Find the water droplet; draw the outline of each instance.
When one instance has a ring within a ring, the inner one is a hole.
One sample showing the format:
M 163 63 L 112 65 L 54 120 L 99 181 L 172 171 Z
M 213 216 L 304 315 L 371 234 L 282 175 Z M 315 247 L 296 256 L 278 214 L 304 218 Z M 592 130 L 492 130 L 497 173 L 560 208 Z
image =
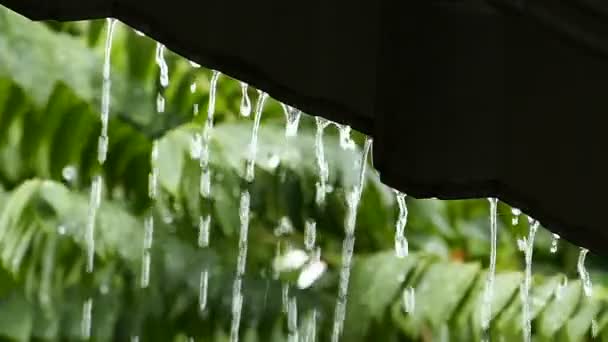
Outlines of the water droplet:
M 511 209 L 512 217 L 512 225 L 515 226 L 519 224 L 519 218 L 521 214 L 521 210 L 517 208 L 513 208 Z
M 415 308 L 415 290 L 413 287 L 409 286 L 404 290 L 402 299 L 403 301 L 403 306 L 406 313 L 411 314 L 414 312 Z
M 288 138 L 296 136 L 298 129 L 301 115 L 301 111 L 288 105 L 281 104 L 283 109 L 286 120 L 285 132 L 285 136 Z
M 553 235 L 552 233 L 552 240 L 550 249 L 550 253 L 556 253 L 558 249 L 558 245 L 560 238 L 560 236 L 559 235 L 554 233 Z
M 278 237 L 281 236 L 287 235 L 293 233 L 294 229 L 293 225 L 291 221 L 287 216 L 283 216 L 279 221 L 279 222 L 278 226 L 274 229 L 274 235 Z
M 247 83 L 242 82 L 240 83 L 242 96 L 241 98 L 240 109 L 240 114 L 245 117 L 249 117 L 251 113 L 251 101 L 248 92 L 248 87 Z
M 308 261 L 309 257 L 305 251 L 295 249 L 289 251 L 283 255 L 277 256 L 272 264 L 276 272 L 287 272 L 299 269 Z
M 269 158 L 268 159 L 267 164 L 268 168 L 272 170 L 276 169 L 279 165 L 281 161 L 280 157 L 276 154 L 271 154 Z
M 193 82 L 190 86 L 190 91 L 191 93 L 195 93 L 196 89 L 196 82 Z
M 59 225 L 57 230 L 60 235 L 65 235 L 66 233 L 66 227 L 63 225 Z
M 156 103 L 157 113 L 164 113 L 165 111 L 165 99 L 163 95 L 159 92 L 157 95 Z
M 66 166 L 62 169 L 62 176 L 64 180 L 71 184 L 72 182 L 73 184 L 77 177 L 77 170 L 75 166 L 70 165 Z
M 109 290 L 109 285 L 106 283 L 102 283 L 100 287 L 100 292 L 103 296 L 104 295 L 108 294 L 110 289 Z

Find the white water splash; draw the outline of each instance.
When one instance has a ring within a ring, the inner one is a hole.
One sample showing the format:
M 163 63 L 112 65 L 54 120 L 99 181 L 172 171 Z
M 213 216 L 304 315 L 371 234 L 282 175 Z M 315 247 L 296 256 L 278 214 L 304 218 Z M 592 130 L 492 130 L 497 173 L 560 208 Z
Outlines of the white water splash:
M 581 248 L 580 251 L 577 264 L 577 270 L 580 278 L 583 285 L 584 294 L 589 298 L 592 294 L 592 284 L 590 276 L 585 266 L 585 258 L 589 251 L 585 248 Z
M 249 117 L 251 113 L 251 101 L 248 92 L 248 84 L 244 82 L 240 82 L 241 89 L 241 93 L 240 114 L 241 115 L 245 117 Z
M 406 313 L 411 314 L 415 311 L 415 290 L 413 287 L 409 286 L 404 290 L 402 297 L 403 304 L 404 310 Z
M 259 92 L 258 100 L 257 100 L 254 117 L 254 122 L 251 139 L 248 149 L 248 153 L 245 178 L 248 182 L 252 182 L 254 178 L 255 164 L 257 153 L 257 149 L 258 135 L 261 119 L 262 114 L 266 100 L 268 96 L 265 92 Z
M 326 272 L 327 268 L 327 264 L 317 258 L 315 258 L 303 268 L 297 279 L 297 287 L 302 290 L 310 287 Z
M 327 185 L 329 174 L 329 169 L 327 161 L 325 160 L 325 156 L 323 140 L 324 129 L 329 125 L 329 121 L 320 117 L 315 117 L 316 126 L 315 147 L 315 155 L 320 178 L 316 184 L 316 201 L 317 205 L 321 206 L 325 203 L 325 199 L 327 192 Z
M 273 264 L 273 269 L 279 273 L 284 272 L 288 272 L 300 269 L 309 259 L 308 255 L 305 251 L 297 249 L 293 249 L 288 251 L 283 255 L 279 255 L 274 259 Z
M 490 264 L 487 276 L 481 311 L 481 327 L 484 332 L 488 331 L 492 317 L 492 307 L 491 307 L 494 291 L 494 287 L 496 268 L 497 238 L 497 198 L 488 198 L 490 205 L 490 236 L 491 243 Z
M 530 293 L 532 277 L 532 262 L 534 243 L 535 236 L 539 226 L 539 222 L 530 217 L 528 218 L 529 224 L 529 230 L 528 237 L 524 238 L 525 250 L 524 248 L 525 268 L 523 283 L 520 288 L 523 314 L 522 315 L 523 332 L 524 342 L 530 342 L 532 329 L 531 322 L 531 304 Z
M 332 342 L 338 342 L 342 333 L 345 315 L 352 258 L 354 250 L 355 238 L 354 234 L 356 226 L 357 211 L 365 183 L 366 169 L 367 161 L 372 141 L 371 138 L 367 138 L 362 153 L 361 158 L 358 164 L 359 168 L 358 182 L 354 187 L 347 195 L 347 211 L 345 221 L 345 237 L 343 242 L 342 257 L 342 265 L 340 271 L 340 278 L 332 331 Z
M 351 127 L 347 125 L 343 125 L 337 124 L 337 125 L 339 132 L 339 139 L 340 147 L 345 150 L 354 150 L 356 146 L 355 142 L 352 140 L 351 135 Z
M 233 342 L 237 342 L 239 339 L 239 332 L 242 308 L 243 301 L 242 290 L 242 279 L 245 272 L 248 246 L 248 234 L 250 215 L 250 193 L 245 189 L 241 194 L 239 210 L 240 226 L 239 236 L 238 255 L 237 268 L 235 280 L 233 286 L 232 313 L 230 340 Z
M 296 136 L 298 131 L 301 115 L 301 111 L 297 109 L 285 104 L 281 104 L 282 106 L 286 121 L 285 132 L 285 137 L 290 138 Z
M 84 340 L 89 340 L 91 336 L 92 320 L 93 298 L 88 298 L 83 305 L 82 313 L 81 330 L 81 335 Z
M 205 311 L 207 306 L 208 298 L 208 271 L 205 267 L 200 275 L 199 290 L 199 308 L 201 312 Z
M 408 214 L 408 210 L 406 200 L 406 195 L 396 190 L 393 190 L 396 196 L 397 201 L 399 208 L 399 214 L 395 229 L 395 248 L 396 256 L 400 258 L 406 257 L 409 253 L 409 249 L 407 240 L 404 233 L 407 224 Z
M 511 222 L 513 226 L 515 226 L 519 224 L 519 218 L 521 214 L 521 210 L 517 208 L 512 208 L 511 211 L 512 215 L 512 219 Z
M 312 220 L 313 219 L 308 219 L 305 223 L 304 241 L 305 247 L 308 252 L 312 251 L 315 245 L 316 241 L 316 221 Z
M 557 252 L 558 248 L 558 244 L 560 239 L 560 235 L 553 233 L 552 235 L 552 239 L 551 243 L 550 252 L 551 253 L 553 254 Z

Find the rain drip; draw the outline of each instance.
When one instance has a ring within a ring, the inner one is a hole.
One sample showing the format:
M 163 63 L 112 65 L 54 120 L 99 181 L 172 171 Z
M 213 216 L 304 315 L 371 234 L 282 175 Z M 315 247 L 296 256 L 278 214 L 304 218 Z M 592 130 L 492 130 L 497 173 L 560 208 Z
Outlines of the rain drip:
M 524 239 L 525 272 L 524 275 L 523 283 L 520 290 L 522 302 L 523 312 L 522 316 L 523 332 L 524 342 L 531 342 L 531 311 L 530 313 L 531 303 L 530 294 L 532 275 L 532 263 L 533 251 L 535 235 L 539 226 L 539 222 L 530 217 L 528 218 L 529 224 L 529 230 L 528 237 Z
M 396 223 L 395 232 L 395 247 L 396 257 L 403 258 L 407 256 L 409 252 L 408 243 L 404 233 L 407 224 L 408 214 L 408 210 L 406 200 L 406 195 L 396 190 L 394 190 L 399 208 L 399 215 L 398 219 Z
M 248 92 L 248 84 L 244 82 L 240 82 L 241 90 L 241 96 L 240 110 L 240 114 L 245 117 L 249 117 L 251 113 L 251 101 Z
M 325 203 L 325 199 L 327 191 L 327 185 L 329 173 L 327 160 L 325 160 L 325 156 L 323 140 L 323 136 L 325 128 L 329 125 L 329 121 L 320 117 L 315 117 L 316 125 L 315 148 L 315 155 L 319 172 L 319 180 L 316 184 L 316 201 L 317 205 L 321 206 Z
M 550 252 L 551 253 L 553 254 L 557 252 L 558 248 L 559 241 L 560 239 L 560 235 L 553 233 L 552 235 L 552 239 L 551 243 Z
M 585 248 L 581 248 L 578 259 L 577 266 L 578 273 L 582 283 L 585 296 L 590 297 L 592 294 L 592 284 L 589 273 L 586 269 L 585 264 L 586 255 L 588 254 L 588 250 Z
M 286 121 L 285 132 L 285 136 L 289 138 L 297 135 L 300 120 L 301 116 L 301 111 L 286 104 L 282 104 L 283 109 Z
M 496 269 L 497 236 L 497 198 L 488 198 L 490 205 L 490 238 L 491 242 L 490 265 L 487 276 L 481 311 L 481 327 L 484 332 L 488 331 L 490 324 L 492 312 L 492 307 L 491 307 L 493 295 Z
M 246 189 L 241 192 L 239 210 L 239 216 L 240 222 L 237 267 L 235 279 L 233 286 L 232 311 L 232 317 L 230 335 L 230 341 L 235 342 L 239 341 L 239 332 L 243 301 L 242 290 L 242 283 L 246 265 L 248 246 L 248 234 L 250 218 L 250 192 Z M 259 96 L 256 105 L 254 122 L 247 160 L 245 178 L 249 184 L 254 180 L 255 172 L 255 161 L 257 150 L 258 132 L 261 118 L 265 102 L 267 98 L 267 94 L 263 92 L 259 91 Z
M 116 20 L 109 18 L 107 21 L 107 32 L 104 53 L 103 76 L 101 108 L 101 132 L 98 145 L 98 162 L 103 165 L 107 157 L 108 143 L 108 128 L 111 97 L 111 55 L 114 31 L 115 31 Z
M 338 342 L 342 333 L 346 308 L 350 273 L 355 241 L 355 232 L 357 215 L 357 211 L 365 183 L 366 168 L 368 156 L 372 140 L 367 137 L 359 163 L 359 177 L 358 182 L 354 187 L 347 195 L 347 210 L 345 222 L 345 237 L 343 242 L 342 259 L 342 265 L 340 271 L 340 275 L 338 295 L 336 302 L 332 333 L 332 342 Z
M 206 122 L 201 135 L 196 135 L 195 143 L 200 143 L 199 151 L 198 159 L 199 157 L 201 171 L 200 184 L 200 194 L 207 207 L 204 214 L 199 217 L 199 229 L 198 244 L 199 248 L 208 248 L 210 243 L 211 217 L 210 201 L 211 193 L 210 145 L 214 126 L 215 105 L 217 88 L 218 81 L 221 74 L 217 71 L 213 71 L 210 82 L 209 104 L 208 105 Z M 209 272 L 207 264 L 202 267 L 199 286 L 199 307 L 201 311 L 205 310 L 207 305 L 208 289 L 208 274 Z
M 513 208 L 511 209 L 512 215 L 512 225 L 515 226 L 519 224 L 519 218 L 521 214 L 521 210 L 517 208 Z
M 252 182 L 254 178 L 254 170 L 257 152 L 258 134 L 261 120 L 262 112 L 268 95 L 260 90 L 258 99 L 256 105 L 254 118 L 254 122 L 251 139 L 248 150 L 245 179 L 249 182 Z

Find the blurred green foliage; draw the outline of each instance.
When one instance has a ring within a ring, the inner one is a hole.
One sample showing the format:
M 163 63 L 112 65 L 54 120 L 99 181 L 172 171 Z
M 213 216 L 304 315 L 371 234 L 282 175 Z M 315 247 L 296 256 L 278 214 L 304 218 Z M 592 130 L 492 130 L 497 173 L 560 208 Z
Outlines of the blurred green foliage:
M 112 93 L 109 158 L 102 169 L 96 161 L 105 21 L 36 24 L 0 8 L 0 337 L 12 341 L 42 340 L 47 341 L 80 340 L 84 300 L 93 298 L 92 339 L 96 341 L 127 341 L 137 336 L 143 341 L 227 341 L 231 316 L 232 286 L 236 265 L 239 223 L 239 200 L 253 119 L 238 116 L 241 93 L 240 83 L 222 74 L 219 83 L 213 139 L 211 143 L 212 200 L 204 203 L 199 193 L 200 165 L 191 155 L 192 137 L 203 130 L 209 94 L 209 70 L 193 67 L 186 60 L 167 51 L 170 85 L 164 90 L 158 83 L 158 69 L 154 60 L 156 43 L 119 24 L 112 49 Z M 398 211 L 393 192 L 381 183 L 376 171 L 369 169 L 358 213 L 355 251 L 343 341 L 375 340 L 390 341 L 481 340 L 481 309 L 489 252 L 489 206 L 486 200 L 449 201 L 408 199 L 409 219 L 406 231 L 412 253 L 402 260 L 394 255 L 394 229 Z M 328 126 L 324 141 L 331 191 L 324 206 L 315 203 L 315 185 L 319 178 L 315 154 L 315 122 L 304 115 L 297 137 L 285 138 L 283 110 L 279 102 L 270 99 L 263 113 L 256 164 L 256 179 L 250 187 L 252 208 L 241 336 L 246 341 L 283 341 L 287 339 L 287 317 L 282 311 L 282 285 L 287 284 L 298 302 L 300 336 L 306 336 L 307 323 L 316 311 L 318 341 L 328 341 L 332 323 L 344 234 L 345 194 L 357 181 L 355 161 L 362 151 L 340 149 L 337 128 Z M 542 229 L 535 238 L 532 291 L 533 340 L 585 341 L 594 337 L 608 341 L 608 297 L 602 259 L 592 257 L 587 262 L 595 285 L 592 297 L 584 296 L 576 271 L 578 248 L 560 240 L 557 253 L 550 253 L 551 233 Z M 511 208 L 499 205 L 499 233 L 496 282 L 492 305 L 491 337 L 499 341 L 521 340 L 522 309 L 519 291 L 523 276 L 523 255 L 516 242 L 527 235 L 528 223 L 523 215 L 518 225 L 511 226 Z M 309 289 L 297 290 L 292 273 L 275 277 L 272 264 L 277 252 L 304 248 L 304 227 L 307 219 L 316 220 L 321 259 L 329 265 L 328 271 Z M 88 194 L 93 175 L 104 176 L 103 202 L 97 217 L 95 273 L 85 273 L 84 231 L 89 213 Z M 150 287 L 139 288 L 144 216 L 156 217 Z M 158 140 L 160 196 L 153 202 L 147 197 L 152 141 Z M 206 211 L 212 213 L 211 246 L 203 249 L 197 247 L 199 216 Z M 199 275 L 203 265 L 209 269 L 209 304 L 205 311 L 198 310 Z M 403 298 L 409 287 L 415 288 L 415 310 L 406 313 Z M 288 236 L 278 236 L 272 232 L 285 219 L 295 228 Z M 162 93 L 168 103 L 164 114 L 155 113 L 156 94 Z M 360 144 L 365 137 L 355 132 L 354 139 Z M 248 93 L 255 102 L 257 95 L 252 88 Z M 199 115 L 193 115 L 194 104 L 200 107 Z

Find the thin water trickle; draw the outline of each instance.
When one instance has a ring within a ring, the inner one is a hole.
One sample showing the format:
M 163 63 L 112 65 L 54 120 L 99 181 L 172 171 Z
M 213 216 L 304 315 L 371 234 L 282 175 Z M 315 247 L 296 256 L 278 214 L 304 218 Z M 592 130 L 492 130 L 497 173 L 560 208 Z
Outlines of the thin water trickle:
M 282 104 L 283 109 L 286 121 L 285 132 L 285 136 L 288 138 L 295 137 L 298 131 L 301 115 L 301 111 L 286 104 Z
M 552 239 L 551 243 L 550 252 L 551 253 L 553 254 L 557 252 L 558 248 L 559 241 L 560 239 L 560 235 L 553 233 L 552 235 Z
M 524 255 L 525 261 L 525 270 L 523 282 L 521 286 L 520 291 L 522 302 L 523 337 L 525 342 L 530 342 L 532 329 L 531 322 L 531 304 L 530 293 L 532 277 L 532 262 L 534 243 L 535 236 L 539 226 L 539 222 L 528 216 L 529 228 L 528 237 L 524 239 L 525 243 Z
M 592 284 L 590 276 L 585 266 L 585 261 L 588 251 L 586 248 L 581 248 L 580 251 L 577 264 L 577 270 L 580 278 L 583 285 L 584 294 L 589 298 L 592 294 Z
M 323 118 L 319 117 L 315 117 L 316 126 L 315 147 L 315 155 L 320 178 L 316 184 L 316 201 L 317 205 L 321 206 L 325 203 L 325 199 L 327 192 L 327 185 L 329 173 L 329 169 L 327 161 L 325 160 L 325 156 L 323 138 L 325 128 L 329 125 L 330 122 Z
M 244 82 L 240 82 L 241 89 L 241 93 L 240 114 L 245 117 L 249 117 L 251 113 L 251 101 L 248 92 L 248 84 Z
M 160 91 L 157 95 L 156 104 L 156 109 L 158 114 L 161 114 L 165 112 L 166 103 L 163 95 Z
M 205 267 L 200 275 L 199 290 L 199 308 L 201 312 L 205 311 L 207 306 L 208 290 L 208 271 Z
M 490 324 L 492 312 L 492 308 L 491 306 L 493 297 L 496 267 L 497 239 L 497 198 L 488 198 L 490 205 L 490 236 L 491 243 L 490 264 L 486 280 L 486 284 L 483 299 L 481 310 L 481 327 L 484 332 L 488 331 Z
M 110 110 L 111 94 L 111 55 L 114 31 L 115 30 L 116 20 L 108 17 L 107 22 L 107 29 L 104 55 L 102 93 L 101 106 L 101 132 L 98 147 L 98 160 L 100 164 L 104 163 L 107 157 L 108 141 L 108 126 Z
M 248 152 L 245 179 L 249 182 L 252 182 L 254 178 L 255 160 L 256 162 L 257 150 L 258 134 L 263 110 L 268 94 L 263 92 L 259 92 L 258 100 L 257 100 L 254 117 L 254 122 L 251 139 L 248 149 Z
M 145 218 L 144 223 L 144 236 L 142 254 L 142 256 L 141 285 L 140 283 L 141 288 L 147 288 L 149 285 L 150 277 L 151 255 L 151 249 L 153 244 L 154 228 L 154 217 L 150 214 Z
M 365 183 L 366 169 L 367 162 L 372 140 L 368 137 L 365 142 L 361 157 L 358 163 L 359 169 L 358 182 L 354 187 L 347 195 L 347 211 L 345 221 L 345 237 L 343 242 L 342 257 L 342 265 L 340 271 L 340 278 L 332 331 L 332 342 L 338 342 L 342 333 L 345 316 L 352 258 L 354 250 L 355 238 L 354 232 L 356 227 L 357 211 Z
M 81 332 L 82 338 L 85 340 L 89 340 L 91 336 L 92 320 L 93 298 L 89 298 L 84 302 L 82 311 Z
M 199 229 L 198 244 L 200 248 L 205 248 L 209 246 L 210 234 L 210 227 L 211 219 L 210 215 L 208 215 L 204 217 L 200 217 L 199 222 Z
M 288 320 L 287 318 L 288 324 L 288 342 L 299 342 L 298 323 L 298 316 L 297 301 L 295 297 L 292 297 L 288 303 Z
M 233 286 L 232 311 L 232 316 L 230 338 L 232 342 L 237 342 L 239 339 L 239 332 L 243 301 L 242 290 L 242 281 L 245 271 L 248 246 L 248 235 L 250 216 L 250 193 L 245 189 L 241 194 L 239 209 L 240 228 L 239 233 L 238 255 L 237 268 L 235 279 Z
M 281 301 L 282 307 L 281 305 L 282 311 L 283 313 L 287 314 L 289 309 L 288 305 L 289 301 L 289 284 L 283 283 L 281 289 Z
M 102 176 L 98 175 L 93 178 L 93 181 L 91 187 L 89 206 L 88 219 L 85 234 L 86 249 L 87 259 L 86 270 L 88 273 L 92 273 L 94 269 L 95 243 L 95 229 L 97 216 L 97 212 L 100 206 L 101 200 L 102 184 L 103 180 Z
M 150 157 L 151 170 L 149 175 L 148 188 L 148 193 L 151 200 L 155 200 L 158 194 L 158 176 L 159 172 L 158 165 L 159 151 L 158 142 L 159 141 L 155 140 L 152 145 Z
M 400 258 L 406 257 L 409 253 L 408 243 L 404 233 L 407 224 L 408 214 L 408 210 L 406 200 L 406 194 L 400 192 L 396 190 L 393 190 L 396 196 L 397 201 L 399 208 L 399 214 L 395 229 L 395 248 L 396 256 Z

